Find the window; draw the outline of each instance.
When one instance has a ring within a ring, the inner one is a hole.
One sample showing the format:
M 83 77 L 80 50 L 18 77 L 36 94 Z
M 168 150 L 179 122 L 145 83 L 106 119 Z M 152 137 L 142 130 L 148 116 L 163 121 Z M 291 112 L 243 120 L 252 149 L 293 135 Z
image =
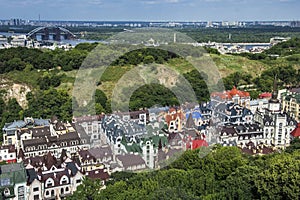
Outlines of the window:
M 33 192 L 35 192 L 39 191 L 39 187 L 35 187 L 34 189 L 33 187 Z
M 63 194 L 64 194 L 64 188 L 61 188 L 61 189 L 60 193 Z
M 46 196 L 49 196 L 49 191 L 46 191 Z
M 4 192 L 4 196 L 9 196 L 10 194 L 10 190 L 7 188 L 5 188 Z
M 81 179 L 77 179 L 76 182 L 77 183 L 81 183 Z
M 68 178 L 65 174 L 64 177 L 63 175 L 60 181 L 60 184 L 67 184 L 68 182 Z
M 69 191 L 69 187 L 66 187 L 65 191 L 68 192 Z
M 54 186 L 54 182 L 52 178 L 48 178 L 50 179 L 47 179 L 46 183 L 46 187 L 50 187 Z
M 39 200 L 40 198 L 41 197 L 37 194 L 38 195 L 34 195 L 34 200 Z
M 54 194 L 54 190 L 51 190 L 51 196 L 54 196 L 55 192 Z

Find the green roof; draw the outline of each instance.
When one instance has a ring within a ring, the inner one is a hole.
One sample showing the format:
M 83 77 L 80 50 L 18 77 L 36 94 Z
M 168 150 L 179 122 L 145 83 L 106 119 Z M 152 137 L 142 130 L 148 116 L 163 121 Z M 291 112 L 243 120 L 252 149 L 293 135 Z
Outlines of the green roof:
M 290 101 L 292 98 L 296 100 L 297 103 L 300 103 L 300 94 L 290 94 L 286 96 L 285 95 L 285 100 L 288 101 Z
M 23 163 L 14 163 L 12 164 L 4 165 L 0 166 L 1 171 L 0 178 L 0 188 L 5 187 L 6 187 L 9 185 L 14 185 L 18 183 L 25 183 L 26 181 L 26 172 Z
M 141 148 L 138 144 L 134 143 L 128 143 L 124 145 L 128 153 L 130 152 L 137 153 L 142 153 L 142 149 Z

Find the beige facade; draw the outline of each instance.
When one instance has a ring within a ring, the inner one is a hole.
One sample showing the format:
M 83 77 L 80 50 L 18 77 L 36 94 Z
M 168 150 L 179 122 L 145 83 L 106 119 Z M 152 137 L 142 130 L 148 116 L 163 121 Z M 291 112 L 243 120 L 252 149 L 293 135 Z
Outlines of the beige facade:
M 290 112 L 293 116 L 294 117 L 298 120 L 300 119 L 300 103 L 297 99 L 297 98 L 291 96 L 290 98 L 288 97 L 283 98 L 282 103 L 283 106 L 282 106 L 283 111 Z

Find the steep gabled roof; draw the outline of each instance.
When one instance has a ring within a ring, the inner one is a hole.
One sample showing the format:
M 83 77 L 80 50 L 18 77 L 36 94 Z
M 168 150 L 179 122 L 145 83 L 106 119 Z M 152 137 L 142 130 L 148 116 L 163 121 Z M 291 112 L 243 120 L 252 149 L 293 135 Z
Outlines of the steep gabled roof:
M 189 129 L 196 127 L 195 126 L 195 125 L 192 114 L 189 114 L 187 119 L 186 126 L 185 127 Z
M 300 137 L 300 123 L 298 123 L 296 128 L 291 132 L 291 134 L 294 138 L 299 137 Z

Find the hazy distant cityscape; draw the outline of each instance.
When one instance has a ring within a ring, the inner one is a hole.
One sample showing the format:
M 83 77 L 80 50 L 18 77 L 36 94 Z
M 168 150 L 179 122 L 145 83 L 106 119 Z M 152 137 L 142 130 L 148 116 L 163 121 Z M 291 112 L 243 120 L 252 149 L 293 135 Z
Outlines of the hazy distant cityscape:
M 167 28 L 176 27 L 211 27 L 215 28 L 224 27 L 232 28 L 237 27 L 242 27 L 265 26 L 291 27 L 300 27 L 300 21 L 62 21 L 32 20 L 28 20 L 16 18 L 10 19 L 4 19 L 0 20 L 0 25 L 11 26 L 28 26 L 26 25 L 33 26 L 54 26 L 77 27 L 82 27 L 80 26 L 87 27 L 169 27 Z

